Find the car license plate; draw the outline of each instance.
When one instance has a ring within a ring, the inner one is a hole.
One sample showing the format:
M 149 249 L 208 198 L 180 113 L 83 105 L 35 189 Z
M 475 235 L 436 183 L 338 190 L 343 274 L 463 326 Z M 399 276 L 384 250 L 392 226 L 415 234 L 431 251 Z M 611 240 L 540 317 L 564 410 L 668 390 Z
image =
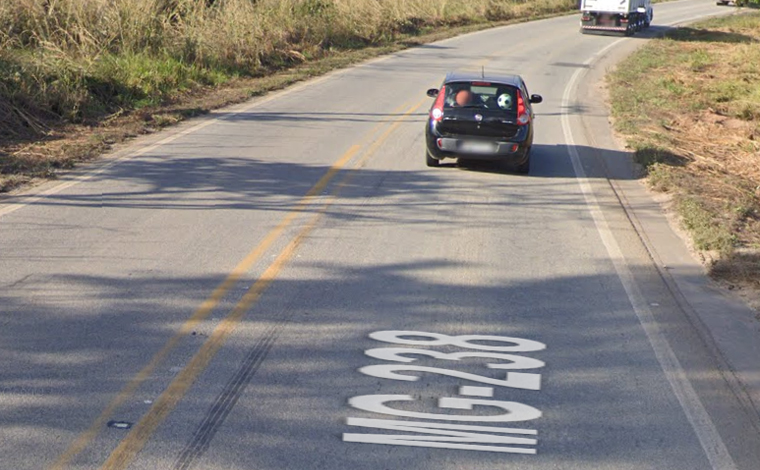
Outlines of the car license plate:
M 482 154 L 487 153 L 493 153 L 495 150 L 495 145 L 490 142 L 466 141 L 461 144 L 460 150 L 464 152 L 473 153 L 478 153 Z

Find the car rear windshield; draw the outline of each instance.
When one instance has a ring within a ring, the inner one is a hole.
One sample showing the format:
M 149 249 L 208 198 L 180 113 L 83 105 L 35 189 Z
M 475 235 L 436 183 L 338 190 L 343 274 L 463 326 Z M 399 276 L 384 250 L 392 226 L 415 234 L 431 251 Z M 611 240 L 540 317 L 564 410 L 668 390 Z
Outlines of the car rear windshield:
M 496 111 L 511 112 L 516 112 L 517 102 L 517 91 L 515 87 L 508 85 L 484 82 L 455 82 L 446 84 L 446 95 L 444 99 L 444 109 L 457 108 L 477 108 L 492 109 Z

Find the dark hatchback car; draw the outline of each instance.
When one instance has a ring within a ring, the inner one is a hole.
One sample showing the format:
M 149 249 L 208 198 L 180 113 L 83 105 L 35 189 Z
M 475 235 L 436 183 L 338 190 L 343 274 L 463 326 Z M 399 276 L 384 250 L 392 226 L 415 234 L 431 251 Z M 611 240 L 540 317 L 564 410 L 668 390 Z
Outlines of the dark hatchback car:
M 530 168 L 530 151 L 533 140 L 533 124 L 534 116 L 532 104 L 542 102 L 541 95 L 530 95 L 522 78 L 516 75 L 501 76 L 477 74 L 459 74 L 449 73 L 440 89 L 429 89 L 426 94 L 436 99 L 430 110 L 426 131 L 426 164 L 435 168 L 444 158 L 455 158 L 497 161 L 521 173 L 528 173 Z

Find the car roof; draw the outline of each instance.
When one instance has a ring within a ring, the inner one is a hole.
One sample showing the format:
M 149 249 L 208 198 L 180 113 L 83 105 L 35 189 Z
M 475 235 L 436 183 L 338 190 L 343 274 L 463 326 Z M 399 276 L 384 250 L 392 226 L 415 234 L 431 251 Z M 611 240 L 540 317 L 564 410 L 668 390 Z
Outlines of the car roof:
M 449 72 L 446 76 L 444 83 L 459 82 L 474 82 L 472 81 L 499 83 L 519 87 L 523 80 L 519 75 L 499 75 L 471 72 Z

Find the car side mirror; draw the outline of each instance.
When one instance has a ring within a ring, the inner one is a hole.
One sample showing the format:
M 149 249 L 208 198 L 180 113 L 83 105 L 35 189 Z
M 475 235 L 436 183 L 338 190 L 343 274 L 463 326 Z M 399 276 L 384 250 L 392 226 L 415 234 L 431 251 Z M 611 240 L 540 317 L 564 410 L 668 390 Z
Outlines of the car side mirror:
M 540 95 L 534 94 L 530 96 L 529 102 L 537 104 L 542 102 L 543 100 L 542 96 Z
M 439 90 L 437 89 L 433 88 L 427 90 L 427 96 L 432 97 L 437 97 L 439 93 Z

